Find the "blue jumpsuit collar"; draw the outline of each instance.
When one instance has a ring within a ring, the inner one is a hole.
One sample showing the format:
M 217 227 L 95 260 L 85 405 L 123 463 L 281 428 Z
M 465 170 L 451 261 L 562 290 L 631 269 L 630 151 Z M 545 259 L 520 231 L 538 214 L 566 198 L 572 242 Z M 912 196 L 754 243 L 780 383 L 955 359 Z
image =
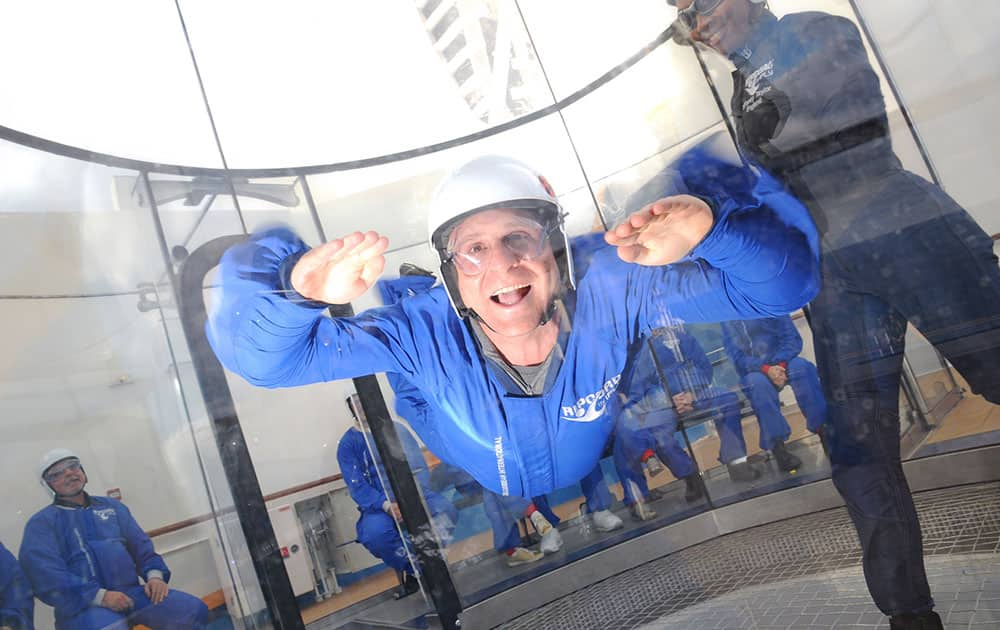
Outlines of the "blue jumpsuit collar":
M 84 499 L 84 503 L 81 505 L 71 501 L 57 497 L 54 498 L 53 505 L 66 509 L 80 509 L 90 507 L 92 504 L 91 496 L 87 493 L 83 491 Z

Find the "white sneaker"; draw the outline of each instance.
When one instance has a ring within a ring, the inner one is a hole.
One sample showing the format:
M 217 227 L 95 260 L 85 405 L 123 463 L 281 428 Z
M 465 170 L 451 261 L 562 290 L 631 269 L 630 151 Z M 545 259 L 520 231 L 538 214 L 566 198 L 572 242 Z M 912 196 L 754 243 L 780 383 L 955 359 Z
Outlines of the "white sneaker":
M 507 566 L 512 567 L 524 564 L 536 562 L 544 557 L 544 553 L 537 551 L 533 551 L 523 547 L 516 547 L 511 554 L 508 555 L 506 560 Z
M 542 553 L 549 554 L 554 553 L 559 551 L 563 545 L 563 541 L 559 530 L 552 526 L 547 533 L 543 535 L 540 544 L 540 549 Z
M 602 532 L 609 532 L 623 527 L 623 521 L 615 514 L 608 510 L 600 510 L 592 514 L 593 521 L 597 529 Z
M 542 513 L 537 510 L 531 514 L 530 519 L 536 530 L 541 536 L 540 548 L 543 553 L 554 553 L 561 549 L 563 542 L 559 532 L 548 520 Z

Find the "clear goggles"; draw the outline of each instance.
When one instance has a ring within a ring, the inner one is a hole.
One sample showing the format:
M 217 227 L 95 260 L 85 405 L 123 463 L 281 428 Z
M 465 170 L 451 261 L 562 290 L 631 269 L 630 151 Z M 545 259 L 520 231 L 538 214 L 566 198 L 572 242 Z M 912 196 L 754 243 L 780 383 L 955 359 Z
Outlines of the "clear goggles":
M 81 469 L 81 465 L 79 459 L 67 459 L 52 466 L 44 473 L 43 477 L 46 482 L 52 482 L 59 479 L 68 471 L 77 472 Z
M 496 252 L 501 248 L 520 261 L 528 261 L 540 257 L 546 250 L 550 234 L 559 227 L 558 223 L 548 227 L 527 218 L 518 218 L 503 235 L 488 237 L 477 235 L 459 240 L 453 239 L 449 241 L 445 262 L 454 264 L 462 274 L 469 276 L 481 275 L 487 268 Z
M 722 0 L 694 0 L 687 8 L 678 11 L 678 18 L 688 29 L 694 29 L 697 23 L 697 15 L 708 16 L 721 4 Z

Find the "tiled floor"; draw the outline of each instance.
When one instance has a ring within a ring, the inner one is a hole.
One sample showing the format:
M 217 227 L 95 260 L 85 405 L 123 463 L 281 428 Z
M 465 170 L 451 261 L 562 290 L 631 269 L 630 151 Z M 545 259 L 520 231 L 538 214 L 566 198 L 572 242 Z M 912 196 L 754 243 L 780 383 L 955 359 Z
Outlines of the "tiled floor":
M 756 630 L 843 629 L 888 629 L 888 620 L 871 602 L 861 569 L 854 567 L 764 585 L 748 587 L 672 614 L 640 627 L 640 630 L 698 630 L 719 628 Z M 933 557 L 926 560 L 928 577 L 937 601 L 937 609 L 948 630 L 963 628 L 1000 628 L 1000 556 L 992 554 Z
M 625 630 L 635 628 L 726 597 L 769 585 L 812 579 L 831 572 L 859 569 L 860 553 L 857 536 L 844 508 L 838 508 L 723 536 L 642 565 L 564 597 L 501 626 L 506 630 L 606 629 Z M 924 533 L 925 550 L 929 565 L 938 566 L 938 560 L 951 559 L 954 567 L 982 567 L 981 560 L 1000 564 L 1000 484 L 994 483 L 920 493 L 915 498 Z M 949 602 L 958 601 L 958 592 L 946 585 L 936 594 L 942 612 L 950 612 Z M 867 593 L 859 583 L 858 599 Z M 972 591 L 967 591 L 960 601 L 968 601 Z M 868 598 L 865 611 L 875 611 Z M 1000 575 L 1000 567 L 995 568 L 992 575 Z

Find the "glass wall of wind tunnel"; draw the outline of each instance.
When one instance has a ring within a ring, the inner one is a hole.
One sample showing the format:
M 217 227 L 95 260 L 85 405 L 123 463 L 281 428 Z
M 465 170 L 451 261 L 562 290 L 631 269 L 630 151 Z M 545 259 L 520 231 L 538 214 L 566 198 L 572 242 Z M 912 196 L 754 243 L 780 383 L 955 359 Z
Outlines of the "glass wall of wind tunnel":
M 233 585 L 242 579 L 248 592 L 256 588 L 254 576 L 237 576 L 232 565 L 242 539 L 232 531 L 221 536 L 215 519 L 226 500 L 205 480 L 205 452 L 198 425 L 190 415 L 176 360 L 177 345 L 164 333 L 176 316 L 169 277 L 161 252 L 150 207 L 133 202 L 143 191 L 139 173 L 67 158 L 3 141 L 0 145 L 3 163 L 19 167 L 0 176 L 3 270 L 0 278 L 0 342 L 3 366 L 0 379 L 0 408 L 7 508 L 0 520 L 0 541 L 28 567 L 35 545 L 21 545 L 26 524 L 31 516 L 51 503 L 53 497 L 41 487 L 37 466 L 45 452 L 64 447 L 78 455 L 87 479 L 85 491 L 93 497 L 111 497 L 124 503 L 172 572 L 170 586 L 202 599 L 213 609 L 213 618 L 241 618 L 255 611 Z M 36 582 L 35 628 L 54 628 L 51 584 Z

